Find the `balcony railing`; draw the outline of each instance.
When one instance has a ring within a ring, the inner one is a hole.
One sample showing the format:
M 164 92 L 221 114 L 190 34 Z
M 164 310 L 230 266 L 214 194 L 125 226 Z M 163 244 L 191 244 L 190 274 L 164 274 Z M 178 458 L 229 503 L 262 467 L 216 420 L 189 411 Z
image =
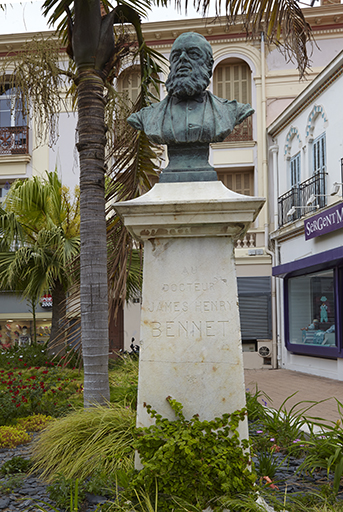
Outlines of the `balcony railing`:
M 326 206 L 327 202 L 325 195 L 326 191 L 326 176 L 327 174 L 323 169 L 305 181 L 295 186 L 278 198 L 278 209 L 279 227 L 280 227 L 287 223 L 292 222 L 317 209 Z M 310 196 L 314 196 L 314 200 L 309 203 Z M 294 212 L 290 215 L 288 214 L 294 206 Z
M 250 118 L 245 119 L 241 124 L 237 125 L 230 135 L 225 139 L 225 142 L 246 141 L 252 141 L 253 139 L 252 121 L 252 117 L 248 117 Z
M 18 126 L 16 127 L 0 127 L 0 155 L 21 154 L 28 154 L 28 126 Z

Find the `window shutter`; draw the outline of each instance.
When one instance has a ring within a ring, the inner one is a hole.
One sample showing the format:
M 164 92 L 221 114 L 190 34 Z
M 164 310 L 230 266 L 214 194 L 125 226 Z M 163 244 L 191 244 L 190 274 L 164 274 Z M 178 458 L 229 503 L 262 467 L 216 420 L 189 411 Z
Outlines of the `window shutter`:
M 226 187 L 235 192 L 246 195 L 254 195 L 254 187 L 253 185 L 254 181 L 254 177 L 253 170 L 241 171 L 242 172 L 231 171 L 233 172 L 228 171 L 218 170 L 218 179 L 223 182 Z
M 271 278 L 267 276 L 265 277 L 237 277 L 239 306 L 242 340 L 266 339 L 272 339 L 272 324 L 271 301 Z

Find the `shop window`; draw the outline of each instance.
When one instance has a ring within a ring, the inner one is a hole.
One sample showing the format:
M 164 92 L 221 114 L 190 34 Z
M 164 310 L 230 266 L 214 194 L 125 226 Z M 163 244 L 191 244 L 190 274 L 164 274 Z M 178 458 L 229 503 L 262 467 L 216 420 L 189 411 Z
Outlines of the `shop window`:
M 249 66 L 243 61 L 236 59 L 229 59 L 215 68 L 213 80 L 213 89 L 216 96 L 230 100 L 236 100 L 241 103 L 251 103 L 251 72 Z M 235 141 L 252 140 L 252 115 L 244 121 L 244 122 L 237 126 L 230 136 L 225 141 Z
M 235 171 L 228 171 L 217 169 L 218 179 L 223 182 L 226 187 L 235 192 L 246 195 L 254 196 L 254 174 L 253 170 Z
M 337 347 L 336 333 L 335 290 L 334 269 L 291 278 L 288 279 L 288 339 L 290 347 L 296 345 L 312 348 L 316 347 L 327 348 Z
M 22 103 L 16 96 L 13 89 L 9 88 L 0 95 L 0 154 L 6 154 L 27 153 L 28 134 L 28 130 L 26 117 L 23 113 Z

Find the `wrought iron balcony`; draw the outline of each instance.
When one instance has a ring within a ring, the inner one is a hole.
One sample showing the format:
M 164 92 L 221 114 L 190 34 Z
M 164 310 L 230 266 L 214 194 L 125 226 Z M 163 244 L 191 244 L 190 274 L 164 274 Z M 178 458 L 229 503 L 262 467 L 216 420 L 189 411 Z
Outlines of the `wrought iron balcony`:
M 241 123 L 242 124 L 237 125 L 230 135 L 225 139 L 225 142 L 244 141 L 251 141 L 253 140 L 252 117 L 253 116 L 250 116 Z
M 17 126 L 15 127 L 0 127 L 0 155 L 21 154 L 28 154 L 28 126 Z
M 295 186 L 278 198 L 278 211 L 279 227 L 296 220 L 311 212 L 323 207 L 327 205 L 326 190 L 326 174 L 325 170 L 322 170 L 305 181 Z M 309 200 L 312 196 L 314 196 L 313 202 Z M 294 213 L 290 214 L 293 207 Z

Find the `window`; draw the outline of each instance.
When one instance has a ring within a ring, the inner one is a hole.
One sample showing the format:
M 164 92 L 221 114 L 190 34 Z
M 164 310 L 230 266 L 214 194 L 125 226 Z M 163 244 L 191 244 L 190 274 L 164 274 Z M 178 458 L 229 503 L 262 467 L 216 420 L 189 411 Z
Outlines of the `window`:
M 313 174 L 322 173 L 320 172 L 325 172 L 326 166 L 326 142 L 325 133 L 316 139 L 313 143 Z
M 235 192 L 245 195 L 254 195 L 254 175 L 253 170 L 235 171 L 229 171 L 217 169 L 218 179 L 223 182 L 226 187 Z
M 7 181 L 5 185 L 0 185 L 0 205 L 3 202 L 5 197 L 6 197 L 7 193 L 11 186 Z
M 123 72 L 118 81 L 118 86 L 119 92 L 123 93 L 132 103 L 135 103 L 138 97 L 140 90 L 140 74 L 138 70 L 134 69 L 132 70 L 128 70 Z
M 27 153 L 28 147 L 28 130 L 26 117 L 22 112 L 22 104 L 16 97 L 12 89 L 8 88 L 0 97 L 0 154 L 4 154 Z
M 290 161 L 291 187 L 293 187 L 297 186 L 300 182 L 300 151 L 298 154 L 292 157 Z
M 230 100 L 236 99 L 238 102 L 245 103 L 251 103 L 251 72 L 249 67 L 244 61 L 231 59 L 219 65 L 215 68 L 213 82 L 213 89 L 216 96 Z M 252 118 L 251 116 L 242 123 L 236 127 L 226 140 L 229 141 L 235 141 L 252 140 Z
M 131 68 L 122 72 L 118 79 L 118 90 L 124 95 L 133 103 L 135 103 L 140 93 L 141 79 L 140 71 L 136 68 Z M 149 89 L 154 96 L 158 96 L 157 91 L 152 85 Z
M 326 204 L 326 199 L 325 195 L 326 191 L 326 178 L 325 180 L 326 172 L 326 142 L 325 133 L 315 139 L 313 143 L 313 172 L 314 184 L 312 193 L 313 193 L 316 199 L 314 206 L 324 207 Z
M 334 270 L 329 270 L 321 272 L 297 277 L 289 279 L 288 287 L 289 317 L 289 342 L 298 344 L 328 346 L 336 346 L 335 327 L 335 308 L 334 285 Z
M 285 336 L 286 346 L 289 351 L 300 354 L 335 358 L 343 357 L 342 330 L 341 319 L 343 315 L 342 291 L 343 287 L 343 266 L 339 265 L 312 272 L 305 268 L 301 274 L 299 269 L 295 272 L 296 276 L 285 277 Z

